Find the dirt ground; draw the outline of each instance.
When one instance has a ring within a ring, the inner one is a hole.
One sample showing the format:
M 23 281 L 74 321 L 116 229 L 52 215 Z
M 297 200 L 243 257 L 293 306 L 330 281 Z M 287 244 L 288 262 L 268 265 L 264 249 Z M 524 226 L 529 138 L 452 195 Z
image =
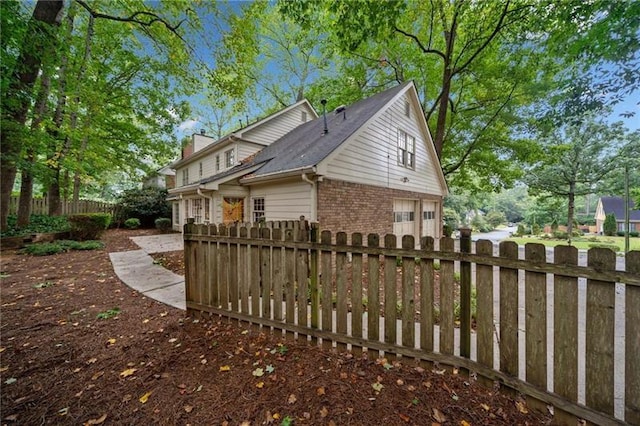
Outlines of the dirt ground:
M 2 424 L 95 424 L 240 425 L 330 425 L 533 424 L 549 424 L 550 416 L 530 411 L 520 399 L 507 397 L 498 388 L 488 389 L 469 378 L 439 369 L 417 365 L 413 360 L 369 360 L 346 353 L 337 353 L 287 340 L 278 335 L 219 318 L 199 319 L 187 317 L 184 312 L 144 297 L 123 284 L 114 273 L 107 253 L 138 248 L 128 237 L 156 231 L 109 230 L 103 238 L 106 248 L 98 251 L 74 251 L 46 257 L 33 257 L 14 252 L 2 252 L 0 375 Z

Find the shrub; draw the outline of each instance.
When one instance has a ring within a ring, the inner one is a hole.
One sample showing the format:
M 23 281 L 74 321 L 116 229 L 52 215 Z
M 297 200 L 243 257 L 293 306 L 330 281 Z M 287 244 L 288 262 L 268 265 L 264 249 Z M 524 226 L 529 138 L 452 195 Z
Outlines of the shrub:
M 605 235 L 609 236 L 613 236 L 617 230 L 617 226 L 615 216 L 612 214 L 607 214 L 604 221 L 603 226 L 603 231 Z
M 494 228 L 498 227 L 501 224 L 507 222 L 506 217 L 504 213 L 502 212 L 496 211 L 492 211 L 488 213 L 486 217 L 486 221 Z
M 615 252 L 617 252 L 619 248 L 618 247 L 617 245 L 611 244 L 598 243 L 594 244 L 589 244 L 589 247 L 592 248 L 607 248 L 612 250 Z
M 525 234 L 525 229 L 524 225 L 520 223 L 517 227 L 516 234 L 517 236 L 521 236 Z
M 568 239 L 568 233 L 565 231 L 557 231 L 553 232 L 553 237 L 557 239 L 565 240 Z
M 624 231 L 616 231 L 616 235 L 622 237 L 626 235 L 626 232 Z
M 141 223 L 139 219 L 135 218 L 130 218 L 126 220 L 125 219 L 124 225 L 126 228 L 131 229 L 136 229 L 140 227 Z
M 532 233 L 537 236 L 538 235 L 540 234 L 541 230 L 540 225 L 537 223 L 533 223 L 532 228 Z
M 155 220 L 155 227 L 160 230 L 160 231 L 165 232 L 171 229 L 172 223 L 171 219 L 163 217 Z
M 24 252 L 31 255 L 40 256 L 51 255 L 72 250 L 91 250 L 103 248 L 105 246 L 102 242 L 93 240 L 80 242 L 79 241 L 65 240 L 61 240 L 53 242 L 31 244 L 25 247 Z
M 453 228 L 448 224 L 444 224 L 443 227 L 443 236 L 446 237 L 450 237 L 453 232 Z
M 171 217 L 171 206 L 166 202 L 167 190 L 162 188 L 148 187 L 149 188 L 135 189 L 125 191 L 120 197 L 115 208 L 117 212 L 116 219 L 118 223 L 122 223 L 129 218 L 139 218 L 142 227 L 150 228 L 154 226 L 154 222 L 156 218 Z
M 71 227 L 71 238 L 78 241 L 93 240 L 99 239 L 101 235 L 108 227 L 111 221 L 111 215 L 106 213 L 91 213 L 87 214 L 80 214 L 70 215 L 68 219 Z
M 7 237 L 27 235 L 38 233 L 64 232 L 69 230 L 69 223 L 66 216 L 31 215 L 29 225 L 23 228 L 19 228 L 16 226 L 17 222 L 17 215 L 9 215 L 7 219 L 8 229 L 2 232 L 1 237 Z
M 638 237 L 640 236 L 640 232 L 636 231 L 630 231 L 629 233 L 630 237 Z

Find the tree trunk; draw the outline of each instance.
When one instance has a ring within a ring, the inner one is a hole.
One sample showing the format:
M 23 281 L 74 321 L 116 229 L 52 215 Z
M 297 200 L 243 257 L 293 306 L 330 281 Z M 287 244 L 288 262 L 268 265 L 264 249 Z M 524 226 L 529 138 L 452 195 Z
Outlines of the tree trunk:
M 448 111 L 448 105 L 451 87 L 451 81 L 453 74 L 452 62 L 453 52 L 456 35 L 457 25 L 454 17 L 451 27 L 451 31 L 445 31 L 446 50 L 445 55 L 443 68 L 442 89 L 440 96 L 436 128 L 434 142 L 435 149 L 439 159 L 441 159 L 445 135 L 447 115 Z
M 26 227 L 30 221 L 33 193 L 34 169 L 36 153 L 34 147 L 29 147 L 26 154 L 25 163 L 21 170 L 21 185 L 18 209 L 17 224 L 18 227 Z M 50 77 L 46 71 L 41 77 L 39 93 L 37 98 L 31 126 L 32 133 L 36 133 L 45 117 L 47 106 L 47 100 L 50 90 Z
M 575 182 L 570 182 L 569 186 L 568 205 L 568 219 L 567 228 L 568 240 L 568 244 L 571 245 L 572 236 L 573 232 L 573 225 L 575 206 L 575 186 L 576 186 Z
M 26 39 L 17 62 L 20 66 L 12 75 L 7 94 L 15 103 L 8 108 L 3 104 L 2 130 L 0 134 L 0 229 L 6 230 L 10 199 L 17 171 L 16 164 L 21 151 L 20 134 L 26 121 L 28 111 L 30 104 L 30 93 L 36 80 L 42 61 L 43 54 L 55 42 L 54 34 L 47 34 L 43 24 L 52 25 L 58 25 L 57 18 L 64 5 L 63 0 L 38 0 L 28 26 Z

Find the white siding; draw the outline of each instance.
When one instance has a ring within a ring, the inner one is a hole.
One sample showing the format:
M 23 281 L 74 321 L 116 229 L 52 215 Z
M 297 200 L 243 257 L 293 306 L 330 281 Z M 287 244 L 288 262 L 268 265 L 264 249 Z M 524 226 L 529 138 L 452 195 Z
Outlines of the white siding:
M 300 180 L 294 180 L 275 184 L 252 185 L 251 189 L 250 198 L 256 198 L 263 197 L 265 200 L 265 217 L 267 221 L 274 220 L 298 220 L 302 214 L 308 219 L 315 220 L 312 216 L 312 209 L 313 187 L 309 184 Z
M 409 96 L 406 92 L 381 115 L 347 141 L 340 150 L 328 158 L 326 166 L 326 174 L 327 178 L 404 190 L 440 195 L 445 195 L 438 176 L 439 164 L 427 148 L 427 142 L 416 117 L 422 112 L 414 110 L 412 102 L 409 118 L 405 113 L 405 106 Z M 397 164 L 397 146 L 398 130 L 402 130 L 415 138 L 415 169 L 410 169 Z
M 194 153 L 199 151 L 203 149 L 207 146 L 211 144 L 216 141 L 216 139 L 210 136 L 198 134 L 193 134 L 192 139 L 193 137 L 193 147 Z
M 261 125 L 242 133 L 241 136 L 244 139 L 267 145 L 272 143 L 303 123 L 302 118 L 302 111 L 307 112 L 307 122 L 316 117 L 306 103 L 304 103 L 268 121 Z

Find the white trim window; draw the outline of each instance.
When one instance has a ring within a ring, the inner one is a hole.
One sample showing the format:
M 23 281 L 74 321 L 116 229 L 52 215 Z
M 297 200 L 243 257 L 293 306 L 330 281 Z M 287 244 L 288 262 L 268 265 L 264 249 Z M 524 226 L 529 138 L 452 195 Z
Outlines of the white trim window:
M 235 158 L 235 150 L 233 149 L 229 149 L 231 150 L 225 151 L 225 163 L 227 168 L 233 167 L 234 166 Z
M 216 155 L 215 160 L 215 168 L 216 172 L 219 172 L 220 170 L 220 155 Z
M 205 198 L 204 203 L 204 221 L 206 222 L 210 222 L 210 200 L 209 198 Z
M 188 167 L 182 170 L 182 185 L 184 186 L 189 184 L 189 171 Z
M 397 147 L 398 165 L 401 166 L 412 169 L 414 169 L 415 165 L 415 137 L 410 135 L 402 130 L 398 129 L 398 138 Z
M 202 178 L 203 176 L 203 163 L 201 162 L 199 162 L 199 178 Z
M 195 223 L 202 223 L 202 199 L 198 198 L 192 200 L 192 209 L 195 221 Z
M 258 198 L 253 198 L 253 211 L 252 218 L 254 223 L 258 223 L 259 222 L 265 218 L 265 199 L 262 197 Z

